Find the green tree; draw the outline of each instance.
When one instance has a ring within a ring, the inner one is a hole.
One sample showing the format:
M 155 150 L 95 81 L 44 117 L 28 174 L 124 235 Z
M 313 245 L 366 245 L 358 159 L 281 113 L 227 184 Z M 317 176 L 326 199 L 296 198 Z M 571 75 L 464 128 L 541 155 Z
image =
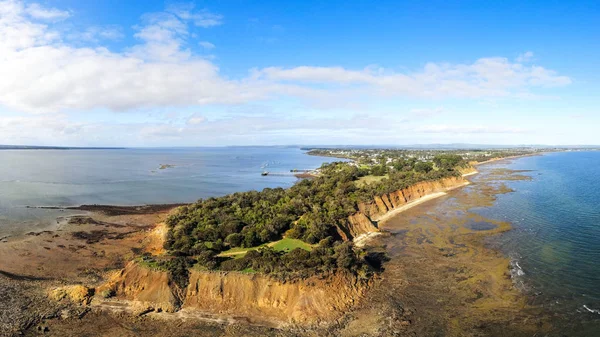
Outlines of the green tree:
M 419 161 L 421 162 L 417 162 L 414 166 L 414 169 L 416 172 L 423 173 L 427 174 L 433 170 L 433 165 L 431 162 L 427 162 Z
M 371 174 L 375 176 L 384 176 L 386 173 L 387 175 L 387 167 L 384 165 L 376 165 L 371 168 Z
M 240 247 L 244 239 L 244 235 L 243 237 L 240 233 L 232 233 L 225 238 L 225 242 L 231 246 L 232 247 Z

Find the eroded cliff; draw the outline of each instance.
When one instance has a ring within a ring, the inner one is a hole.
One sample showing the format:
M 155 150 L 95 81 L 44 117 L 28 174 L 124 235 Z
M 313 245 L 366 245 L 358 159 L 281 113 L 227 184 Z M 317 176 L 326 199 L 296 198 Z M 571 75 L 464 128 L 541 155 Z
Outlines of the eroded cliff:
M 105 284 L 96 289 L 96 294 L 105 297 L 115 296 L 121 299 L 125 299 L 132 302 L 132 304 L 141 309 L 150 308 L 158 311 L 173 312 L 177 311 L 181 303 L 181 298 L 177 295 L 181 293 L 171 281 L 167 272 L 143 267 L 132 261 L 123 269 L 114 273 Z
M 226 273 L 220 272 L 192 272 L 189 285 L 186 292 L 184 307 L 205 310 L 212 310 L 221 313 L 243 315 L 248 317 L 257 316 L 266 317 L 283 322 L 306 323 L 321 321 L 328 321 L 339 316 L 354 303 L 362 297 L 368 286 L 367 282 L 348 274 L 342 274 L 330 275 L 324 278 L 314 277 L 304 280 L 282 283 L 267 276 L 256 274 Z
M 170 279 L 167 272 L 149 269 L 131 261 L 122 271 L 115 273 L 107 283 L 96 290 L 98 294 L 109 292 L 117 299 L 129 301 L 131 305 L 142 309 L 172 312 L 182 309 L 247 318 L 252 320 L 269 321 L 281 324 L 312 324 L 324 321 L 330 321 L 340 316 L 356 302 L 362 298 L 372 282 L 360 279 L 352 275 L 343 273 L 288 282 L 281 282 L 264 275 L 233 272 L 208 272 L 191 270 L 187 289 L 179 290 Z
M 443 192 L 464 185 L 468 182 L 463 177 L 449 177 L 442 180 L 421 182 L 404 189 L 380 196 L 375 197 L 371 202 L 358 204 L 358 212 L 348 217 L 348 221 L 343 225 L 337 228 L 338 234 L 345 240 L 351 240 L 362 234 L 379 231 L 376 224 L 384 215 L 388 213 L 431 194 L 438 192 Z

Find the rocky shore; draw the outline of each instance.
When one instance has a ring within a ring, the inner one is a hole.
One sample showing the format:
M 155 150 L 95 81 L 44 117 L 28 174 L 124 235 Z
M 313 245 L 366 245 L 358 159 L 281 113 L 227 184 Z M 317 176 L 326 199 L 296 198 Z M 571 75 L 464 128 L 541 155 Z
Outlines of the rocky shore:
M 11 238 L 0 244 L 0 330 L 7 336 L 18 334 L 68 336 L 145 336 L 156 335 L 179 336 L 193 335 L 204 336 L 298 336 L 528 336 L 551 329 L 548 317 L 538 309 L 528 305 L 526 299 L 512 286 L 508 260 L 499 253 L 486 247 L 483 239 L 510 229 L 509 224 L 483 218 L 469 210 L 493 204 L 497 195 L 510 192 L 501 181 L 519 179 L 518 172 L 481 168 L 484 176 L 477 176 L 469 186 L 447 191 L 434 200 L 414 205 L 380 223 L 383 235 L 374 236 L 367 244 L 372 250 L 387 251 L 391 260 L 385 264 L 385 271 L 349 306 L 338 307 L 325 305 L 312 316 L 328 318 L 316 324 L 273 324 L 249 305 L 244 315 L 236 315 L 236 310 L 231 311 L 222 294 L 230 292 L 234 304 L 241 293 L 257 308 L 267 305 L 288 310 L 299 318 L 309 312 L 290 304 L 297 303 L 313 308 L 317 298 L 304 290 L 306 286 L 294 288 L 244 276 L 249 288 L 238 288 L 234 279 L 226 285 L 222 279 L 206 289 L 207 279 L 203 273 L 194 273 L 197 286 L 186 290 L 197 310 L 181 310 L 175 313 L 165 313 L 149 305 L 132 310 L 127 301 L 119 300 L 118 292 L 125 294 L 128 283 L 115 275 L 128 266 L 129 261 L 144 252 L 161 254 L 164 228 L 160 225 L 174 205 L 129 208 L 108 206 L 82 206 L 82 210 L 94 212 L 89 216 L 72 217 L 61 229 Z M 389 208 L 382 199 L 382 205 L 365 207 L 362 212 L 374 217 L 382 216 L 383 205 Z M 222 310 L 212 310 L 201 299 L 213 292 L 214 301 Z M 490 229 L 475 230 L 471 223 L 491 223 Z M 273 296 L 260 295 L 273 286 L 281 287 L 281 293 L 271 291 Z M 339 310 L 341 314 L 330 317 L 322 313 Z M 341 280 L 334 288 L 343 288 L 349 282 Z M 335 290 L 323 287 L 324 295 Z M 116 300 L 104 301 L 100 299 L 113 296 Z M 106 287 L 113 279 L 115 288 Z M 312 283 L 319 288 L 320 280 Z

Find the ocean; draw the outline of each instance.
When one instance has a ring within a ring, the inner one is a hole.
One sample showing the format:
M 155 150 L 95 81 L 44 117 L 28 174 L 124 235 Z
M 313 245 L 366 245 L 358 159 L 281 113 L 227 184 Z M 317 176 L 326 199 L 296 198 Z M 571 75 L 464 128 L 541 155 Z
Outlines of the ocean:
M 299 148 L 285 147 L 222 147 L 218 148 L 80 150 L 0 150 L 0 237 L 50 228 L 56 225 L 57 218 L 76 213 L 54 210 L 27 208 L 41 206 L 76 206 L 84 204 L 133 205 L 194 202 L 200 198 L 219 196 L 241 191 L 258 190 L 268 187 L 289 187 L 298 180 L 289 171 L 293 169 L 313 169 L 319 167 L 325 162 L 332 162 L 340 159 L 310 156 Z M 267 176 L 260 176 L 263 171 L 272 172 Z M 161 165 L 173 165 L 161 170 Z
M 517 180 L 504 182 L 513 192 L 500 195 L 493 206 L 472 210 L 488 218 L 511 222 L 513 229 L 491 240 L 491 244 L 510 257 L 515 284 L 530 298 L 530 303 L 544 308 L 556 315 L 556 328 L 567 336 L 600 336 L 600 152 L 561 152 L 517 159 L 509 163 L 501 162 L 481 167 L 481 178 L 485 177 L 485 172 L 497 168 L 520 170 L 518 174 L 528 176 L 532 180 Z

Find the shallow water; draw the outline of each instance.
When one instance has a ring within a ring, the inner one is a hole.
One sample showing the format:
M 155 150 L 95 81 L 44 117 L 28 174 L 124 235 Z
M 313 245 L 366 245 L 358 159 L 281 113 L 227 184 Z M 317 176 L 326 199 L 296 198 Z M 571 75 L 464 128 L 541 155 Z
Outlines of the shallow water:
M 600 259 L 600 152 L 563 152 L 523 158 L 507 163 L 499 163 L 482 167 L 482 174 L 472 179 L 486 179 L 486 174 L 498 168 L 506 168 L 514 170 L 530 170 L 517 173 L 532 178 L 503 181 L 514 192 L 499 195 L 493 206 L 472 210 L 485 217 L 510 222 L 514 229 L 493 239 L 491 243 L 510 257 L 516 284 L 531 297 L 532 303 L 546 308 L 557 315 L 556 327 L 563 333 L 570 336 L 600 336 Z
M 466 227 L 472 230 L 479 231 L 486 231 L 491 230 L 496 228 L 498 227 L 494 224 L 488 222 L 482 221 L 477 221 L 471 220 L 465 224 L 465 228 Z
M 130 205 L 192 202 L 198 199 L 249 190 L 258 190 L 268 187 L 288 187 L 298 180 L 288 172 L 292 169 L 315 169 L 323 163 L 340 159 L 309 156 L 298 148 L 278 147 L 229 147 L 221 148 L 89 150 L 0 150 L 0 237 L 44 228 L 56 223 L 56 217 L 73 213 L 54 210 L 30 209 L 26 206 L 70 206 L 88 204 Z M 264 177 L 259 174 L 264 171 L 288 173 L 284 175 L 271 175 Z M 175 165 L 171 168 L 159 169 L 162 164 Z

